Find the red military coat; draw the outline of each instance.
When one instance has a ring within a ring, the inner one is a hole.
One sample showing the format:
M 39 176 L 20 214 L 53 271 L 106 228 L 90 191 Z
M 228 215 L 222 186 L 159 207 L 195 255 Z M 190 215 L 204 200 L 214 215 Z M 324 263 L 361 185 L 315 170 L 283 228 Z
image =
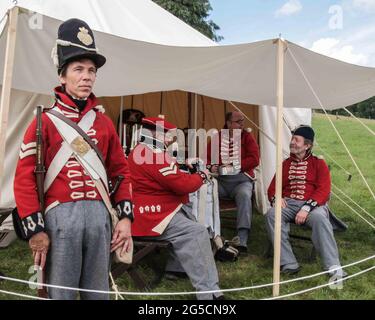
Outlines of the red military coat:
M 247 130 L 242 130 L 241 137 L 241 157 L 240 161 L 241 167 L 241 172 L 246 174 L 253 179 L 255 178 L 254 169 L 258 166 L 260 161 L 259 148 L 257 143 L 251 133 L 246 131 Z M 217 138 L 215 137 L 209 142 L 207 150 L 207 164 L 210 165 L 218 164 L 221 165 L 223 164 L 223 157 L 231 157 L 236 154 L 237 150 L 234 150 L 233 142 L 228 140 L 229 144 L 224 141 L 222 142 L 221 135 L 219 135 L 219 143 L 218 141 L 219 150 L 211 149 L 212 142 Z M 219 162 L 215 161 L 215 157 L 218 158 Z M 212 153 L 218 153 L 216 155 Z
M 98 110 L 105 110 L 98 105 L 98 101 L 92 93 L 89 97 L 84 109 L 81 113 L 73 102 L 66 94 L 62 93 L 59 87 L 55 89 L 56 100 L 55 105 L 62 111 L 64 115 L 77 124 L 87 112 L 93 109 L 96 111 L 96 118 L 91 128 L 87 133 L 97 145 L 102 154 L 105 161 L 108 179 L 114 179 L 121 174 L 125 179 L 121 184 L 115 196 L 115 203 L 125 200 L 131 200 L 130 174 L 126 160 L 115 129 L 110 119 Z M 36 190 L 36 182 L 34 173 L 36 158 L 36 119 L 34 119 L 26 131 L 21 148 L 14 181 L 14 189 L 15 199 L 19 214 L 22 219 L 41 211 Z M 46 208 L 56 205 L 60 203 L 83 200 L 100 200 L 101 197 L 89 175 L 84 172 L 84 168 L 72 156 L 62 169 L 44 196 Z M 52 160 L 58 151 L 63 141 L 55 126 L 46 114 L 42 114 L 42 129 L 45 166 L 47 171 Z
M 181 172 L 174 161 L 166 152 L 159 149 L 155 149 L 143 143 L 139 143 L 132 151 L 129 155 L 128 160 L 129 166 L 131 173 L 131 180 L 133 189 L 134 219 L 132 226 L 132 236 L 157 236 L 163 233 L 165 228 L 176 212 L 180 209 L 182 205 L 188 202 L 188 194 L 199 189 L 203 182 L 203 178 L 198 174 L 189 174 Z M 148 159 L 148 163 L 144 163 L 144 159 Z
M 300 160 L 293 155 L 291 157 L 283 161 L 282 190 L 282 197 L 287 197 L 293 199 L 306 201 L 307 206 L 312 204 L 312 207 L 323 205 L 328 201 L 330 195 L 331 187 L 330 173 L 327 165 L 324 160 L 317 157 L 309 153 L 304 159 Z M 268 189 L 268 197 L 271 202 L 275 194 L 275 177 L 274 177 Z

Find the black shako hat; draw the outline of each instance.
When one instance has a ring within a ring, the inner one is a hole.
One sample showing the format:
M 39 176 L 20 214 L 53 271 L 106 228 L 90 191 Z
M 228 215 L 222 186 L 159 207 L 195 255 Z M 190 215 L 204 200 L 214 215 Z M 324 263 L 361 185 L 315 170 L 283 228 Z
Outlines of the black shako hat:
M 314 140 L 314 138 L 315 134 L 313 129 L 310 126 L 304 125 L 299 126 L 299 127 L 292 131 L 292 135 L 296 135 L 304 137 L 304 138 L 310 140 L 312 143 Z
M 106 58 L 102 55 L 98 53 L 93 33 L 87 23 L 81 20 L 73 18 L 64 22 L 59 26 L 58 35 L 55 46 L 52 50 L 51 56 L 55 65 L 58 69 L 58 73 L 59 75 L 64 65 L 70 62 L 86 58 L 92 60 L 98 69 L 106 63 Z

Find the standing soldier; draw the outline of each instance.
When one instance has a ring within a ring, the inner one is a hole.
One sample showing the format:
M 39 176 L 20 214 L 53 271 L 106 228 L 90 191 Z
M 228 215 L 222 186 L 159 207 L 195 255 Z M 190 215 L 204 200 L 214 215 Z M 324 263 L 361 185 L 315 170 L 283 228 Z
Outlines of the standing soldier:
M 161 118 L 144 118 L 142 122 L 143 126 L 141 136 L 141 141 L 130 154 L 128 159 L 133 189 L 134 212 L 135 218 L 132 228 L 132 235 L 171 242 L 173 258 L 178 261 L 188 276 L 197 291 L 207 291 L 216 290 L 216 293 L 207 293 L 197 294 L 197 299 L 216 299 L 222 297 L 218 284 L 218 275 L 207 230 L 204 226 L 190 219 L 182 207 L 188 200 L 189 193 L 196 191 L 207 181 L 207 172 L 201 171 L 194 174 L 188 174 L 180 171 L 176 163 L 166 152 L 166 147 L 173 141 L 167 136 L 177 127 Z
M 109 260 L 110 252 L 122 247 L 123 251 L 128 251 L 131 245 L 131 221 L 133 221 L 130 187 L 130 176 L 127 163 L 114 127 L 110 119 L 103 114 L 103 110 L 92 91 L 96 78 L 97 69 L 103 66 L 106 60 L 104 56 L 97 53 L 93 32 L 85 22 L 77 19 L 70 19 L 60 25 L 53 58 L 58 71 L 60 86 L 54 89 L 55 99 L 54 105 L 42 115 L 42 134 L 44 161 L 46 168 L 46 175 L 44 183 L 45 208 L 41 207 L 38 200 L 37 187 L 34 171 L 36 160 L 36 119 L 28 127 L 22 144 L 14 182 L 15 198 L 24 233 L 24 238 L 29 240 L 35 263 L 43 269 L 46 262 L 46 282 L 53 285 L 95 290 L 108 291 Z M 116 205 L 120 220 L 116 226 L 111 240 L 111 223 L 109 213 L 111 209 L 108 193 L 108 181 L 116 180 L 120 175 L 126 179 L 120 184 L 113 200 Z M 55 288 L 49 288 L 49 297 L 53 299 L 76 299 L 77 291 Z M 84 292 L 79 293 L 82 299 L 109 299 L 109 294 Z

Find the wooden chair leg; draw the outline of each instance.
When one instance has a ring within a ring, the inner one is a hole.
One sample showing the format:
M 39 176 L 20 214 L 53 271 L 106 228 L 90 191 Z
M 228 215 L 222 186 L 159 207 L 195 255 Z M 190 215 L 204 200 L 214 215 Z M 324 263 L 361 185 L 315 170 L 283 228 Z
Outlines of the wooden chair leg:
M 137 268 L 131 268 L 127 270 L 128 272 L 128 273 L 134 282 L 137 288 L 141 290 L 149 291 L 150 289 L 149 285 L 146 282 L 136 269 Z
M 155 263 L 154 259 L 152 255 L 160 252 L 161 248 L 165 248 L 168 246 L 166 244 L 156 243 L 149 242 L 151 243 L 138 243 L 138 246 L 141 246 L 141 249 L 137 250 L 133 257 L 133 261 L 131 265 L 128 265 L 121 263 L 114 265 L 112 269 L 112 274 L 114 278 L 117 278 L 127 271 L 130 277 L 134 282 L 137 289 L 142 290 L 150 290 L 162 280 L 164 270 L 159 269 L 161 264 Z M 151 267 L 155 275 L 151 281 L 146 281 L 143 275 L 138 269 L 138 263 L 144 258 L 150 255 L 152 264 L 151 263 Z
M 153 270 L 154 276 L 150 282 L 149 284 L 151 288 L 154 288 L 155 287 L 160 283 L 163 278 L 165 273 L 165 269 L 167 261 L 165 261 L 165 263 L 160 264 L 160 259 L 156 259 L 159 258 L 160 258 L 160 250 L 158 250 L 154 253 L 158 253 L 151 258 L 150 265 L 151 269 Z
M 316 251 L 314 246 L 313 245 L 308 259 L 308 260 L 310 263 L 315 262 L 317 257 Z
M 263 257 L 267 259 L 272 257 L 273 247 L 272 243 L 269 241 L 267 241 L 267 246 L 265 250 L 263 256 L 265 256 Z
M 153 251 L 154 251 L 155 247 L 154 245 L 150 244 L 150 245 L 145 247 L 141 249 L 134 255 L 132 264 L 128 265 L 121 263 L 115 265 L 112 270 L 112 274 L 115 279 L 123 274 L 124 272 L 129 271 L 130 268 L 136 268 L 138 262 L 143 258 Z

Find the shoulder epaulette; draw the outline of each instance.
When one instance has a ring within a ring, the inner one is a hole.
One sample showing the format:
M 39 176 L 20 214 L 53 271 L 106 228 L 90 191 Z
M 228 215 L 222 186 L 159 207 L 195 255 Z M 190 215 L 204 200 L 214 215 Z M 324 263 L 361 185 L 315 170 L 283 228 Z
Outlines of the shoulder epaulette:
M 98 105 L 94 107 L 95 110 L 99 112 L 104 114 L 105 112 L 105 107 L 104 109 L 103 105 Z

